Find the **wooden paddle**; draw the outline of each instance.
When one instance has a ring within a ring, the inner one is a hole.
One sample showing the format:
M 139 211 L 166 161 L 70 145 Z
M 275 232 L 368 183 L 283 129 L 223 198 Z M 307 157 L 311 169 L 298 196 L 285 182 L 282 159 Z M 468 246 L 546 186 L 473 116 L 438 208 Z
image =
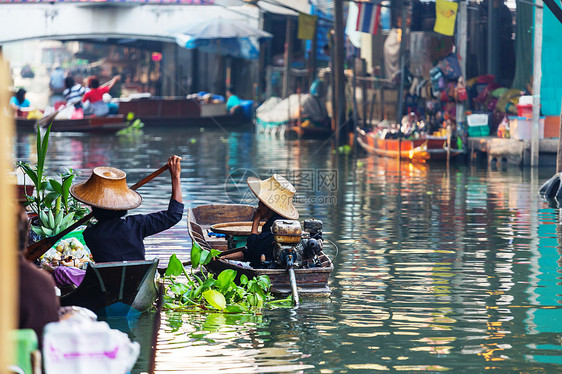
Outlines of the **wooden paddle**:
M 67 107 L 64 105 L 60 105 L 59 108 L 52 113 L 37 120 L 36 124 L 35 125 L 35 129 L 46 126 L 47 125 L 52 122 L 58 113 L 59 113 L 64 109 Z
M 49 237 L 39 241 L 33 244 L 26 249 L 24 255 L 26 259 L 33 261 L 40 257 L 54 245 L 55 245 L 57 241 L 81 225 L 83 225 L 93 217 L 93 213 L 90 213 L 55 236 Z M 166 164 L 129 188 L 136 190 L 159 175 L 163 172 L 168 169 L 168 165 Z

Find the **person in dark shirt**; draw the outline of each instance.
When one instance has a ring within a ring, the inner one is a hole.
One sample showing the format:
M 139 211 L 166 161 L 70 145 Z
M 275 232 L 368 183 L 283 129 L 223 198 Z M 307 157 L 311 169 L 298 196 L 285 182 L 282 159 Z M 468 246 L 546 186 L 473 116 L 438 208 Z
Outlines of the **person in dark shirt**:
M 247 240 L 246 249 L 242 252 L 244 261 L 249 261 L 251 266 L 255 268 L 261 266 L 262 260 L 269 261 L 273 261 L 274 236 L 270 229 L 276 220 L 283 218 L 293 220 L 298 219 L 299 213 L 293 205 L 293 197 L 295 193 L 295 189 L 290 182 L 280 175 L 275 174 L 264 181 L 254 177 L 249 177 L 247 182 L 251 190 L 259 200 L 258 208 L 254 211 L 251 233 Z M 240 260 L 242 256 L 238 254 L 234 254 L 225 258 Z M 259 234 L 259 225 L 262 220 L 266 220 Z
M 92 207 L 92 211 L 98 222 L 84 230 L 83 234 L 85 242 L 92 254 L 93 259 L 96 263 L 145 260 L 144 238 L 170 228 L 181 220 L 184 208 L 182 201 L 180 178 L 181 170 L 180 162 L 181 158 L 177 156 L 173 156 L 168 159 L 168 164 L 172 182 L 172 193 L 167 210 L 143 215 L 133 215 L 125 217 L 127 210 L 137 208 L 142 202 L 142 197 L 136 192 L 128 188 L 126 182 L 126 174 L 121 170 L 110 167 L 96 167 L 88 181 L 71 186 L 70 192 L 76 199 Z M 79 269 L 58 266 L 52 273 L 56 283 L 60 287 L 72 284 L 78 286 L 84 277 L 85 272 Z
M 143 215 L 133 215 L 125 217 L 127 210 L 138 207 L 142 202 L 142 197 L 136 192 L 127 187 L 124 172 L 118 169 L 107 167 L 101 167 L 95 168 L 88 182 L 72 186 L 71 193 L 76 199 L 92 207 L 93 213 L 98 222 L 85 230 L 83 234 L 86 244 L 90 250 L 95 262 L 132 261 L 145 259 L 144 238 L 170 228 L 181 220 L 184 208 L 182 201 L 180 179 L 181 169 L 180 162 L 181 158 L 177 156 L 171 156 L 168 161 L 172 182 L 172 193 L 167 210 Z
M 19 275 L 19 310 L 18 329 L 33 329 L 37 335 L 39 348 L 41 347 L 43 330 L 45 325 L 59 320 L 59 311 L 60 305 L 58 296 L 56 294 L 54 281 L 47 273 L 39 269 L 33 264 L 25 259 L 23 252 L 27 247 L 28 222 L 27 215 L 22 207 L 20 207 L 18 221 L 19 243 L 19 257 L 18 261 Z

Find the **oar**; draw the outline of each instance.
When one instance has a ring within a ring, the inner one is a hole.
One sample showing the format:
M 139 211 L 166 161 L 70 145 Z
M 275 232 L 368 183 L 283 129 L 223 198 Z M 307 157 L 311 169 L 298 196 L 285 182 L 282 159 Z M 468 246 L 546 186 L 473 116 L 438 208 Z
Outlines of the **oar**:
M 25 251 L 25 255 L 26 259 L 33 261 L 40 257 L 52 247 L 60 239 L 78 227 L 84 224 L 93 217 L 93 213 L 90 213 L 76 222 L 66 229 L 54 236 L 46 238 L 35 243 L 28 247 Z M 154 172 L 129 188 L 136 190 L 159 175 L 163 172 L 168 169 L 168 165 L 166 164 Z
M 36 124 L 35 125 L 35 129 L 42 127 L 52 122 L 58 113 L 67 107 L 64 105 L 60 105 L 59 108 L 52 113 L 37 120 Z

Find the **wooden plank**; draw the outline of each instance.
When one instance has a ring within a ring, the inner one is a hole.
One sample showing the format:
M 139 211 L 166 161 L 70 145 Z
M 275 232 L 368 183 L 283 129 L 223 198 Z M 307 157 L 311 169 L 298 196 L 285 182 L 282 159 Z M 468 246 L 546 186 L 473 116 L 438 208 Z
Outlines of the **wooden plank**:
M 13 360 L 14 348 L 10 338 L 10 331 L 17 327 L 17 313 L 18 303 L 17 296 L 19 291 L 16 232 L 15 212 L 17 207 L 14 185 L 15 181 L 11 180 L 8 172 L 12 170 L 13 162 L 11 158 L 12 142 L 14 135 L 14 128 L 13 117 L 10 116 L 11 110 L 8 105 L 10 99 L 8 88 L 11 84 L 9 70 L 2 58 L 0 49 L 0 140 L 1 144 L 0 149 L 0 198 L 0 236 L 3 241 L 0 247 L 0 301 L 0 358 L 0 371 L 3 372 Z

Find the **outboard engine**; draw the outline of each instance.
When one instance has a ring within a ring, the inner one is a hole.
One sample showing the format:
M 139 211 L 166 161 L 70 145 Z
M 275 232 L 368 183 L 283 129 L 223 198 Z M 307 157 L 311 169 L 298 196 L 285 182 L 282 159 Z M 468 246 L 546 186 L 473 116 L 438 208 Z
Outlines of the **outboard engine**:
M 323 249 L 323 245 L 322 228 L 323 228 L 322 221 L 314 219 L 308 219 L 304 221 L 304 231 L 302 240 L 303 254 L 303 267 L 312 267 L 321 266 L 318 257 Z
M 272 233 L 274 234 L 275 244 L 273 251 L 273 257 L 274 263 L 280 267 L 287 268 L 298 267 L 302 267 L 302 248 L 299 249 L 302 236 L 302 231 L 300 223 L 298 220 L 293 220 L 279 219 L 274 222 L 271 228 Z

